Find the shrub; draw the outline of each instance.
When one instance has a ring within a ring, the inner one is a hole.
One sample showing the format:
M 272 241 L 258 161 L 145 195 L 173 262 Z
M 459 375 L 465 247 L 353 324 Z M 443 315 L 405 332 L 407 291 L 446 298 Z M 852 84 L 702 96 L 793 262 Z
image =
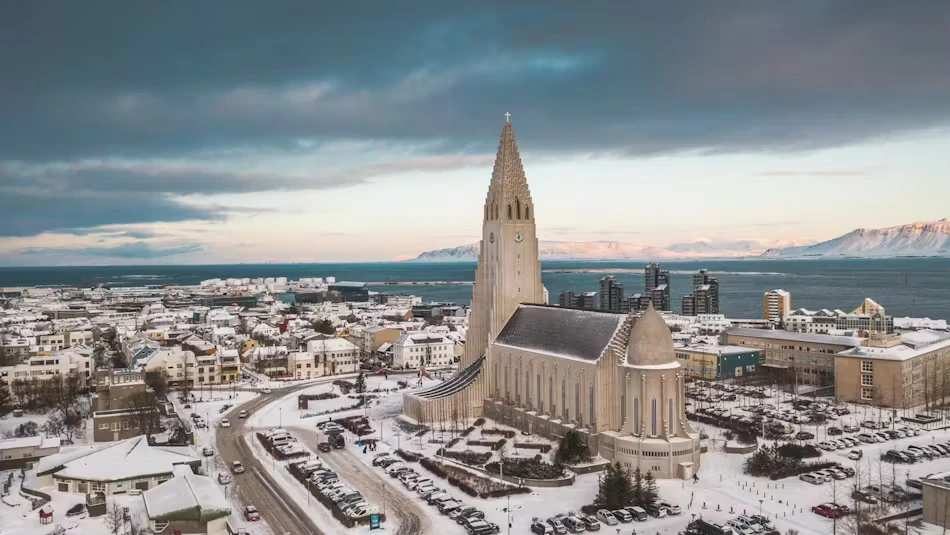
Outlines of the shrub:
M 472 426 L 463 431 L 461 434 L 462 437 L 466 437 L 470 434 L 476 429 L 474 428 L 476 427 Z
M 468 450 L 460 452 L 454 451 L 444 451 L 443 449 L 442 455 L 449 458 L 457 460 L 465 464 L 473 466 L 479 466 L 483 465 L 491 459 L 491 453 L 485 452 L 480 453 Z
M 560 441 L 557 452 L 555 456 L 555 461 L 559 463 L 568 465 L 577 464 L 583 462 L 589 462 L 592 458 L 590 450 L 586 442 L 579 432 L 575 430 L 569 430 Z
M 777 451 L 781 456 L 800 459 L 807 458 L 821 457 L 821 451 L 813 445 L 801 445 L 793 443 L 786 443 L 778 447 Z
M 537 479 L 541 480 L 550 479 L 558 479 L 564 477 L 565 473 L 562 467 L 541 461 L 535 458 L 530 459 L 504 459 L 504 474 L 514 477 L 529 479 Z M 485 465 L 485 469 L 492 473 L 498 474 L 500 470 L 499 462 L 493 462 Z
M 474 421 L 473 426 L 478 427 L 482 426 L 485 422 L 485 419 L 481 417 L 480 417 Z
M 510 430 L 492 429 L 482 429 L 482 435 L 501 435 L 507 438 L 514 438 L 516 434 L 515 431 Z
M 491 448 L 492 451 L 497 451 L 502 449 L 506 443 L 506 439 L 500 439 L 500 440 L 493 444 Z

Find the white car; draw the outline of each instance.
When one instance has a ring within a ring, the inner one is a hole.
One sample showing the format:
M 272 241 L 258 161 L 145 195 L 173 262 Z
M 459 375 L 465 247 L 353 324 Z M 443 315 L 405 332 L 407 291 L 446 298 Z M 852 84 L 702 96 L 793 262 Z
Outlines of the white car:
M 610 510 L 603 509 L 599 509 L 596 514 L 596 518 L 600 521 L 609 526 L 614 526 L 620 523 Z
M 271 393 L 271 389 L 265 387 L 260 390 L 262 394 L 269 394 Z
M 222 419 L 220 422 L 220 427 L 225 428 L 230 428 L 230 423 L 228 419 Z
M 735 519 L 735 521 L 741 524 L 755 533 L 763 533 L 765 530 L 765 528 L 750 518 L 746 516 L 740 516 Z
M 238 415 L 238 417 L 242 419 L 247 418 L 249 414 L 248 411 L 244 410 L 241 410 Z
M 731 527 L 735 530 L 737 534 L 742 535 L 754 535 L 757 533 L 755 531 L 734 519 L 728 521 L 727 525 Z
M 825 482 L 823 477 L 817 475 L 812 473 L 808 473 L 800 475 L 800 480 L 816 485 L 819 485 Z

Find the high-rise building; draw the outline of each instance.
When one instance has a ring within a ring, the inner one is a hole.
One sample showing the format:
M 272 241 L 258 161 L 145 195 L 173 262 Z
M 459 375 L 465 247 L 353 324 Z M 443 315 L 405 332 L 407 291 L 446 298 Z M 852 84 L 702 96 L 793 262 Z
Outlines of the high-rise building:
M 624 293 L 623 284 L 616 281 L 615 277 L 611 276 L 604 276 L 600 282 L 600 296 L 599 298 L 600 310 L 618 313 L 623 313 L 627 312 L 627 303 L 624 297 Z
M 597 292 L 586 292 L 576 297 L 577 299 L 576 308 L 586 310 L 596 310 L 597 306 Z
M 565 308 L 577 308 L 577 302 L 578 298 L 574 292 L 570 290 L 565 290 L 560 293 L 559 299 L 559 306 Z
M 791 314 L 791 296 L 789 292 L 781 289 L 774 289 L 764 293 L 763 304 L 763 318 L 773 323 L 777 324 L 782 322 L 784 318 Z
M 693 275 L 693 288 L 690 294 L 682 298 L 683 315 L 714 314 L 720 313 L 719 302 L 719 282 L 717 277 L 710 276 L 707 269 L 702 269 Z
M 659 263 L 649 263 L 645 268 L 644 295 L 653 302 L 655 309 L 660 310 L 667 311 L 671 310 L 671 297 L 670 272 L 667 270 L 662 270 Z

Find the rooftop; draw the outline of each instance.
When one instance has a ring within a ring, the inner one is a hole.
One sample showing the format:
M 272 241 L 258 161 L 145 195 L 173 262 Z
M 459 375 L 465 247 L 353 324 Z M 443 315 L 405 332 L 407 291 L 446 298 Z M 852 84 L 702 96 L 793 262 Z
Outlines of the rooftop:
M 0 440 L 0 450 L 16 449 L 33 447 L 36 448 L 52 448 L 60 446 L 60 438 L 48 438 L 37 436 L 32 437 L 27 437 L 6 439 Z
M 208 477 L 195 475 L 188 469 L 177 469 L 175 478 L 145 492 L 143 497 L 148 517 L 154 520 L 191 520 L 204 522 L 228 516 L 231 511 L 231 507 L 218 485 Z
M 724 330 L 726 335 L 743 336 L 769 339 L 783 341 L 790 341 L 808 343 L 816 343 L 854 347 L 859 346 L 864 339 L 857 337 L 840 336 L 817 334 L 804 333 L 773 329 L 758 329 L 750 328 L 735 327 Z
M 497 344 L 590 361 L 598 360 L 625 319 L 626 315 L 548 306 L 521 304 L 494 341 Z
M 950 333 L 935 331 L 914 331 L 901 336 L 902 343 L 888 347 L 862 346 L 840 352 L 836 355 L 844 357 L 853 357 L 903 361 L 930 353 L 934 351 L 950 347 Z
M 52 473 L 57 477 L 62 478 L 101 481 L 117 481 L 161 474 L 171 474 L 177 465 L 199 462 L 190 448 L 164 447 L 150 446 L 143 435 L 131 439 L 49 456 L 42 458 L 38 464 L 37 474 Z

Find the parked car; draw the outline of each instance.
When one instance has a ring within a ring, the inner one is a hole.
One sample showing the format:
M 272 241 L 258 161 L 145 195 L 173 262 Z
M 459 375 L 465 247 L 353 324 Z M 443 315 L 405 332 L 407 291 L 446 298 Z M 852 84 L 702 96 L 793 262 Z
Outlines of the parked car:
M 232 483 L 232 477 L 229 473 L 225 472 L 220 472 L 217 478 L 219 484 L 226 485 Z
M 773 524 L 767 517 L 760 515 L 750 515 L 750 518 L 760 525 L 767 531 L 771 531 L 775 529 Z
M 835 436 L 843 434 L 843 430 L 836 427 L 830 427 L 826 429 L 826 433 L 829 435 Z
M 259 513 L 255 506 L 249 505 L 244 507 L 244 516 L 245 520 L 250 521 L 259 521 L 261 518 Z
M 658 506 L 665 509 L 668 515 L 677 515 L 681 514 L 682 510 L 679 506 L 666 501 L 659 501 L 655 503 Z
M 612 512 L 606 509 L 599 509 L 596 514 L 596 518 L 601 522 L 609 526 L 614 526 L 619 524 L 619 522 L 613 514 Z
M 860 428 L 856 425 L 850 424 L 846 425 L 843 425 L 842 428 L 844 432 L 855 432 L 859 431 Z
M 657 504 L 650 504 L 643 507 L 649 515 L 655 518 L 662 518 L 667 516 L 667 512 L 665 508 L 660 506 Z
M 635 506 L 629 506 L 624 508 L 633 516 L 634 520 L 639 521 L 646 521 L 648 518 L 647 512 L 641 507 Z
M 873 437 L 870 434 L 866 433 L 861 433 L 856 436 L 857 439 L 864 443 L 874 443 L 875 441 Z
M 207 457 L 212 456 L 214 455 L 214 451 L 211 447 L 205 446 L 202 450 L 202 452 L 203 456 Z
M 765 528 L 760 525 L 747 516 L 741 515 L 734 520 L 738 523 L 742 525 L 756 534 L 765 532 Z
M 570 533 L 581 533 L 587 530 L 584 524 L 579 518 L 572 516 L 566 516 L 562 518 L 562 522 Z
M 823 478 L 812 473 L 807 473 L 805 474 L 801 474 L 799 477 L 802 481 L 816 485 L 819 485 L 825 482 Z
M 554 530 L 550 525 L 539 522 L 535 522 L 531 524 L 531 532 L 536 535 L 554 535 Z
M 833 504 L 829 503 L 821 504 L 811 508 L 812 512 L 824 517 L 833 519 L 841 516 L 840 510 Z
M 329 443 L 327 442 L 320 442 L 318 445 L 318 451 L 322 453 L 330 452 L 331 448 L 331 447 Z
M 734 519 L 727 521 L 726 525 L 732 528 L 734 532 L 740 535 L 755 535 L 755 531 Z
M 624 509 L 619 509 L 611 511 L 617 520 L 623 523 L 631 523 L 634 519 L 632 515 Z
M 586 515 L 579 517 L 584 523 L 587 530 L 590 531 L 599 531 L 601 528 L 601 523 L 595 518 L 589 515 Z

